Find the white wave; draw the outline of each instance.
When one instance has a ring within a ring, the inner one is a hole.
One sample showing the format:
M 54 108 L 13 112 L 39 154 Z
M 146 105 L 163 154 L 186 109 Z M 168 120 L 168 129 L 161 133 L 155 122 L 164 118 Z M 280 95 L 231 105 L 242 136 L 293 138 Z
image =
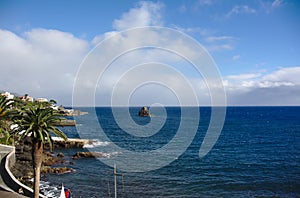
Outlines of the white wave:
M 52 186 L 49 182 L 41 181 L 40 182 L 40 186 L 41 192 L 49 198 L 55 198 L 59 196 L 60 190 L 57 186 Z
M 102 142 L 97 140 L 94 140 L 90 141 L 82 147 L 85 148 L 92 148 L 104 146 L 108 146 L 111 142 L 106 141 Z
M 102 156 L 101 157 L 109 158 L 114 157 L 122 153 L 120 152 L 113 152 L 111 153 L 102 153 Z

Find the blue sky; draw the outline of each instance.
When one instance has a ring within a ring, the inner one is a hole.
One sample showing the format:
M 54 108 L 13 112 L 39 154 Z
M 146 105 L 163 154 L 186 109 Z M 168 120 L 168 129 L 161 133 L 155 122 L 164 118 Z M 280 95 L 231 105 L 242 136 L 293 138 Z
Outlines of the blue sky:
M 55 98 L 61 103 L 67 105 L 71 104 L 73 83 L 80 64 L 87 53 L 100 41 L 110 33 L 130 28 L 150 25 L 168 27 L 182 31 L 195 39 L 207 49 L 216 63 L 223 79 L 229 105 L 300 105 L 300 56 L 300 1 L 268 0 L 238 1 L 203 0 L 193 1 L 60 1 L 26 1 L 2 0 L 0 4 L 0 72 L 4 77 L 0 79 L 0 90 L 5 90 L 22 94 L 27 93 L 36 97 L 44 97 Z M 167 103 L 169 98 L 159 99 Z

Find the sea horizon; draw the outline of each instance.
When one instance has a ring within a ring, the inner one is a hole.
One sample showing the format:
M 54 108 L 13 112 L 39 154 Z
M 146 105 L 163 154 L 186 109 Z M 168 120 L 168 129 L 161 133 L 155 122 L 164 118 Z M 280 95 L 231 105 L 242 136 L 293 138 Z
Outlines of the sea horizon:
M 299 107 L 289 107 L 250 107 L 246 108 L 234 107 L 227 109 L 225 121 L 221 134 L 213 148 L 206 156 L 199 158 L 199 151 L 210 122 L 210 108 L 200 108 L 200 117 L 198 129 L 192 141 L 185 151 L 178 157 L 165 166 L 149 171 L 139 173 L 117 170 L 125 176 L 118 179 L 119 197 L 243 197 L 247 196 L 282 197 L 296 197 L 300 196 L 299 188 L 300 184 L 300 138 Z M 113 144 L 135 152 L 147 152 L 158 149 L 167 144 L 174 136 L 181 120 L 180 107 L 166 107 L 166 121 L 163 127 L 150 137 L 137 137 L 129 134 L 117 124 L 111 109 L 107 108 L 97 107 L 96 112 L 99 122 L 109 141 L 101 138 L 90 118 L 91 114 L 76 117 L 78 127 L 62 128 L 68 137 L 89 138 L 98 142 L 83 149 L 85 151 L 105 152 L 110 160 L 115 160 L 117 167 L 121 167 L 122 161 L 118 161 L 125 153 L 114 150 Z M 106 164 L 105 158 L 75 160 L 72 166 L 76 172 L 59 175 L 46 175 L 41 179 L 49 185 L 58 189 L 62 183 L 71 190 L 73 197 L 81 197 L 85 194 L 89 197 L 107 197 L 109 193 L 113 195 L 113 168 Z M 131 118 L 142 127 L 151 123 L 150 119 L 138 117 L 136 113 L 141 107 L 131 107 L 130 112 Z M 72 161 L 71 156 L 80 148 L 54 151 L 64 153 L 67 161 Z M 59 191 L 51 189 L 47 192 L 54 195 Z M 127 126 L 134 131 L 134 126 Z

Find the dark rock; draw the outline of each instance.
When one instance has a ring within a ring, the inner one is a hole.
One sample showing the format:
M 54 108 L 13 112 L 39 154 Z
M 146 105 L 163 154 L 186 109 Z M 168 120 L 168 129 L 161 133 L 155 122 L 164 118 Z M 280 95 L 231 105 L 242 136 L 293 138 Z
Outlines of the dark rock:
M 143 107 L 142 107 L 138 114 L 139 116 L 143 117 L 147 117 L 151 116 L 151 115 L 147 107 L 145 106 Z
M 64 154 L 61 152 L 57 154 L 57 157 L 62 157 L 60 158 L 64 157 Z
M 99 152 L 76 152 L 78 153 L 74 154 L 72 158 L 74 159 L 85 158 L 91 158 L 104 157 L 105 155 L 103 153 Z
M 43 168 L 42 166 L 41 173 L 44 174 L 62 174 L 71 172 L 75 171 L 71 168 L 65 167 L 53 167 L 53 168 L 48 166 L 44 166 Z
M 74 141 L 69 140 L 65 141 L 54 141 L 53 146 L 54 149 L 71 148 L 83 148 L 85 144 L 85 142 L 83 141 Z M 49 145 L 47 142 L 44 146 L 45 149 L 50 149 Z
M 24 152 L 16 151 L 16 161 L 15 165 L 11 168 L 11 170 L 14 176 L 21 182 L 30 187 L 32 187 L 33 170 L 32 166 L 31 147 L 26 147 L 26 152 Z M 65 164 L 66 162 L 65 160 L 59 157 L 56 157 L 53 153 L 46 151 L 44 151 L 43 156 L 43 160 L 41 169 L 42 169 L 41 173 L 43 174 L 52 173 L 60 174 L 69 172 L 73 172 L 73 169 L 66 167 L 53 167 L 55 168 L 49 167 L 58 164 Z
M 46 166 L 50 166 L 60 163 L 60 164 L 64 164 L 65 162 L 65 160 L 58 157 L 52 156 L 54 155 L 49 152 L 45 152 L 43 156 L 43 161 L 42 165 Z

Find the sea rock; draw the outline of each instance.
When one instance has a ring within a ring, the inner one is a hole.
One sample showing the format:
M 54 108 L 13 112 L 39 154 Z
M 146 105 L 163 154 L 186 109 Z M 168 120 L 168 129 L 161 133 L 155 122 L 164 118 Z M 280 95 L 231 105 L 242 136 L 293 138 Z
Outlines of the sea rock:
M 147 107 L 145 106 L 143 107 L 142 107 L 138 114 L 139 116 L 143 117 L 147 117 L 151 116 L 151 115 Z
M 12 168 L 10 169 L 15 177 L 21 182 L 26 185 L 30 187 L 32 187 L 33 170 L 32 164 L 31 147 L 28 142 L 24 141 L 24 147 L 23 152 L 19 149 L 16 150 L 16 162 Z M 53 173 L 60 174 L 75 171 L 71 168 L 65 167 L 49 167 L 54 165 L 57 166 L 60 164 L 66 164 L 66 161 L 62 158 L 58 157 L 53 153 L 48 151 L 44 151 L 43 154 L 43 160 L 41 169 L 43 174 L 49 173 Z
M 77 141 L 68 139 L 67 141 L 54 141 L 53 146 L 53 148 L 57 149 L 68 148 L 83 148 L 86 142 L 84 141 Z M 45 149 L 50 149 L 49 145 L 47 142 L 44 146 Z
M 74 154 L 72 158 L 74 159 L 85 158 L 94 158 L 101 157 L 105 157 L 105 154 L 101 152 L 76 152 L 78 153 Z
M 55 157 L 52 153 L 48 152 L 44 152 L 43 156 L 43 160 L 42 164 L 45 166 L 51 166 L 57 164 L 64 164 L 65 162 L 65 160 L 61 158 L 57 157 Z
M 64 157 L 64 154 L 61 152 L 57 154 L 57 157 L 61 157 L 60 158 Z
M 67 167 L 55 167 L 43 166 L 41 170 L 41 173 L 44 174 L 62 174 L 71 172 L 75 171 L 71 168 Z

